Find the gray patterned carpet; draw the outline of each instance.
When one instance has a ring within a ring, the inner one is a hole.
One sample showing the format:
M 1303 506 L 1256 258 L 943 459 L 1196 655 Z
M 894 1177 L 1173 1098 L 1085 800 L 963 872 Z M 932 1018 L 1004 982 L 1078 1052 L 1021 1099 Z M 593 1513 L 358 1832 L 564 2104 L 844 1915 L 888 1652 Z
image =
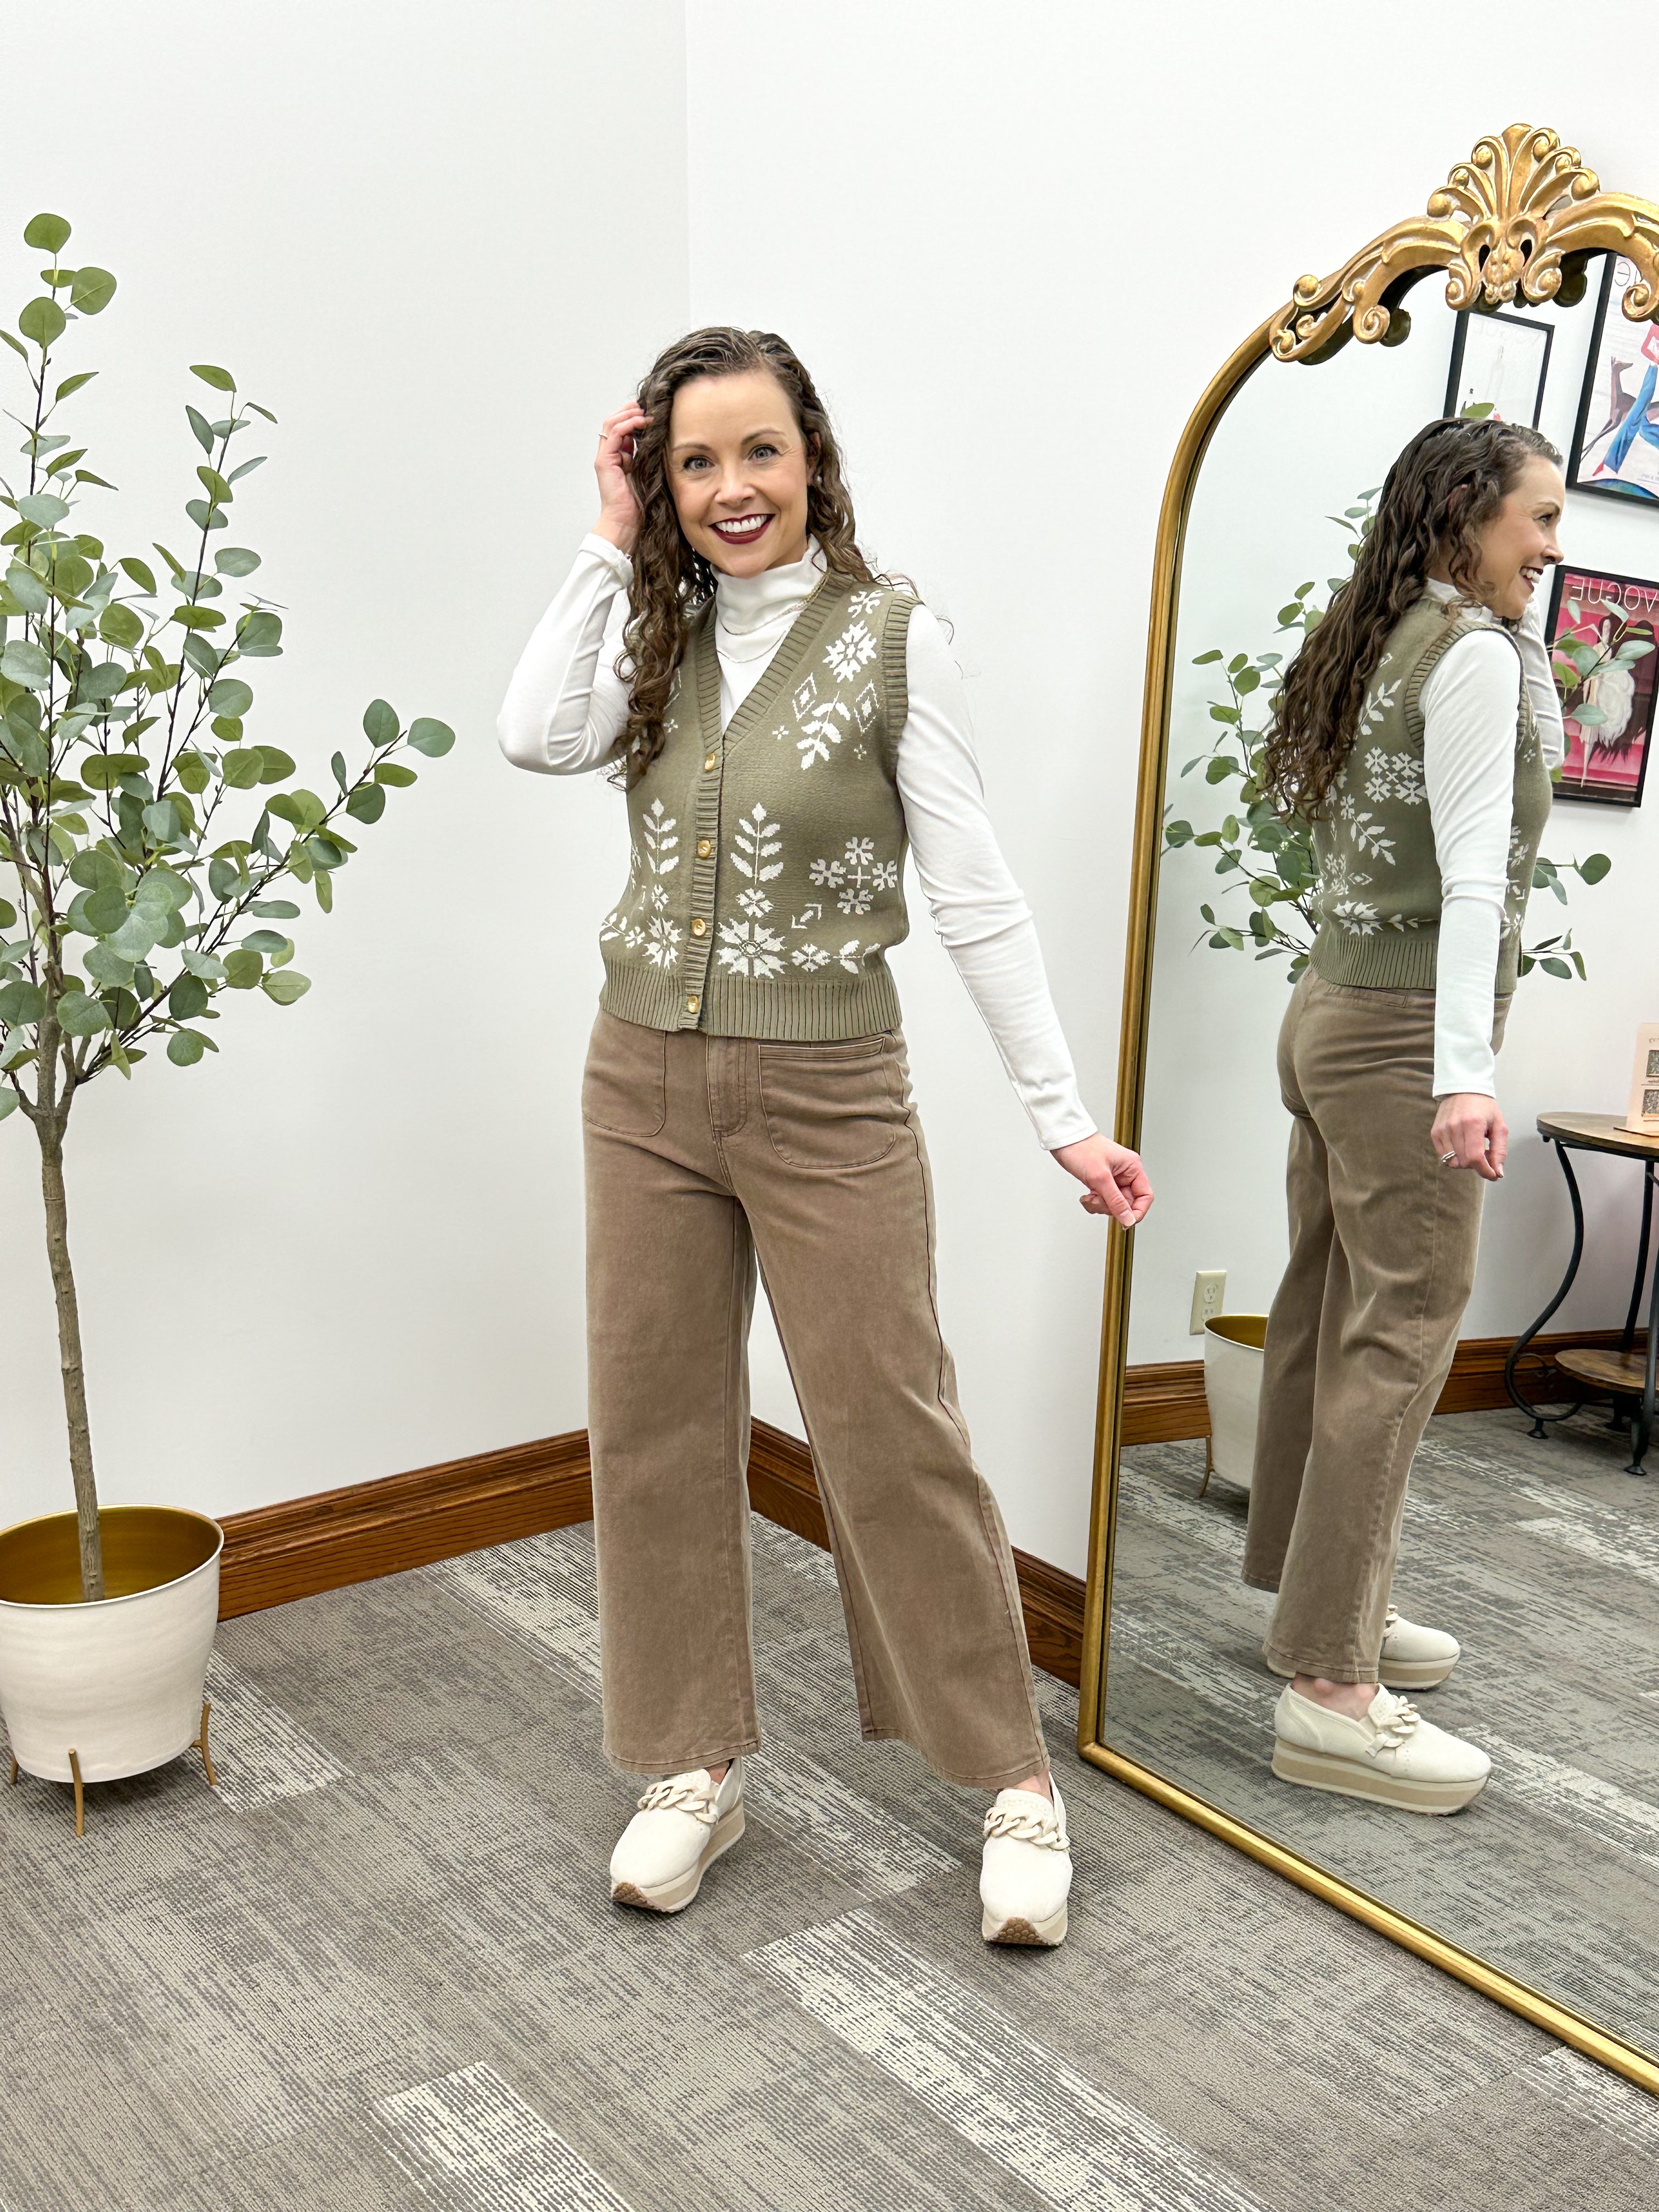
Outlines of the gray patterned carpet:
M 979 1802 L 933 1778 L 902 1746 L 860 1746 L 830 1562 L 799 1540 L 757 1522 L 756 1601 L 768 1751 L 752 1765 L 750 1831 L 683 1917 L 661 1921 L 611 1909 L 602 1877 L 630 1793 L 598 1762 L 591 1534 L 580 1528 L 236 1621 L 223 1630 L 212 1684 L 223 1790 L 216 1796 L 191 1764 L 91 1793 L 87 1840 L 75 1843 L 64 1790 L 33 1781 L 3 1793 L 0 2203 L 5 2212 L 685 2212 L 689 2206 L 811 2212 L 1344 2212 L 1651 2207 L 1659 2106 L 1075 1760 L 1073 1694 L 1043 1682 L 1079 1868 L 1072 1941 L 1057 1954 L 985 1949 L 975 1903 Z
M 1592 1413 L 1540 1442 L 1508 1410 L 1433 1420 L 1413 1468 L 1395 1592 L 1402 1612 L 1456 1634 L 1465 1654 L 1446 1684 L 1413 1695 L 1425 1717 L 1480 1744 L 1493 1758 L 1493 1777 L 1476 1802 L 1453 1819 L 1425 1820 L 1279 1783 L 1269 1771 L 1273 1707 L 1280 1687 L 1259 1653 L 1273 1601 L 1239 1582 L 1247 1498 L 1218 1484 L 1200 1500 L 1203 1444 L 1142 1446 L 1124 1455 L 1105 1739 L 1649 2051 L 1659 2042 L 1659 1484 L 1626 1476 L 1627 1442 Z

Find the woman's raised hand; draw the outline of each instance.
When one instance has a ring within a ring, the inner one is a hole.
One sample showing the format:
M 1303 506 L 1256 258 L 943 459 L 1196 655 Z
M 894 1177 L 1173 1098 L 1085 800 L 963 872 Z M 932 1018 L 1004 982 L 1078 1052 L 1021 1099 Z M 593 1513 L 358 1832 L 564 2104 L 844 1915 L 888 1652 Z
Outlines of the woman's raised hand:
M 644 408 L 633 400 L 606 418 L 602 427 L 595 466 L 600 496 L 600 513 L 593 531 L 627 554 L 631 554 L 641 522 L 641 511 L 631 482 L 630 471 L 635 439 L 649 421 Z
M 1153 1193 L 1139 1155 L 1097 1133 L 1085 1139 L 1054 1150 L 1051 1157 L 1066 1171 L 1087 1186 L 1080 1204 L 1085 1212 L 1112 1216 L 1127 1230 L 1139 1223 L 1153 1202 Z

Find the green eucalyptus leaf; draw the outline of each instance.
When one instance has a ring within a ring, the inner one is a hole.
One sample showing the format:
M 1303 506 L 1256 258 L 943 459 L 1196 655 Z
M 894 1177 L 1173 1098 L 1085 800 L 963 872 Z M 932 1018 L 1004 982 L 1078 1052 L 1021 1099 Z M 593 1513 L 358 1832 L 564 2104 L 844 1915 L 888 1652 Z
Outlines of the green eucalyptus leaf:
M 240 578 L 251 574 L 261 565 L 261 556 L 248 549 L 224 546 L 215 554 L 215 568 L 221 574 Z
M 0 1020 L 12 1027 L 34 1024 L 40 1019 L 45 1007 L 45 992 L 37 985 L 21 979 L 0 986 Z
M 120 884 L 101 883 L 87 899 L 83 910 L 86 921 L 100 936 L 107 937 L 118 931 L 127 921 L 129 914 L 127 901 Z
M 221 774 L 225 783 L 234 789 L 250 789 L 260 781 L 262 748 L 252 747 L 228 750 L 221 757 Z
M 0 1120 L 3 1120 L 17 1108 L 19 1102 L 18 1094 L 9 1087 L 0 1087 Z
M 129 672 L 116 661 L 106 661 L 82 669 L 76 688 L 80 696 L 97 701 L 110 701 L 121 690 Z
M 346 802 L 346 812 L 354 818 L 370 823 L 380 819 L 386 808 L 386 791 L 377 784 L 365 784 L 352 791 Z
M 210 981 L 222 981 L 225 980 L 226 971 L 223 962 L 216 957 L 186 946 L 179 954 L 184 966 L 191 975 Z
M 207 1039 L 199 1032 L 187 1029 L 181 1029 L 173 1032 L 169 1037 L 167 1048 L 167 1059 L 176 1066 L 185 1066 L 195 1064 L 203 1058 L 207 1048 Z
M 216 715 L 239 719 L 245 715 L 253 702 L 253 693 L 246 682 L 225 676 L 215 682 L 208 695 L 208 706 Z
M 401 726 L 396 711 L 384 699 L 375 699 L 366 710 L 362 719 L 362 728 L 371 745 L 377 750 L 396 742 Z
M 45 349 L 60 336 L 66 326 L 64 313 L 50 295 L 42 295 L 29 301 L 19 317 L 18 328 L 25 338 Z
M 23 242 L 30 247 L 47 252 L 56 256 L 72 234 L 71 226 L 65 219 L 54 214 L 42 212 L 31 218 L 23 233 Z
M 270 610 L 258 608 L 244 617 L 237 629 L 235 641 L 240 652 L 247 657 L 270 657 L 280 653 L 283 624 L 280 617 Z
M 76 1037 L 90 1036 L 112 1026 L 110 1015 L 100 1000 L 82 991 L 71 989 L 64 994 L 58 1005 L 58 1018 L 60 1027 L 66 1036 Z
M 227 618 L 222 610 L 191 605 L 177 607 L 170 619 L 189 631 L 207 631 L 222 627 Z
M 268 997 L 280 1005 L 290 1004 L 301 998 L 311 987 L 310 979 L 289 969 L 280 970 L 263 976 L 261 987 Z
M 64 501 L 50 493 L 37 493 L 20 498 L 16 503 L 18 512 L 23 520 L 42 529 L 53 529 L 70 516 L 70 508 Z
M 230 392 L 235 392 L 234 379 L 222 368 L 207 364 L 191 364 L 191 373 L 216 390 Z
M 211 455 L 216 441 L 213 429 L 206 418 L 193 405 L 186 404 L 185 411 L 190 426 L 198 443 L 206 453 Z
M 89 483 L 99 488 L 114 490 L 118 488 L 92 471 L 82 468 L 76 468 L 74 473 L 74 480 L 76 484 Z
M 251 933 L 241 943 L 245 949 L 269 956 L 287 952 L 290 957 L 293 949 L 290 940 L 279 933 L 270 930 L 259 930 Z
M 224 505 L 233 502 L 234 495 L 227 481 L 217 471 L 206 465 L 198 465 L 196 472 L 199 480 L 216 504 Z
M 46 584 L 36 572 L 22 562 L 14 561 L 8 568 L 5 578 L 6 586 L 22 608 L 32 613 L 45 613 L 52 600 Z
M 94 266 L 84 265 L 76 271 L 70 295 L 72 307 L 82 314 L 94 315 L 101 312 L 113 296 L 117 288 L 117 278 L 110 272 Z
M 132 608 L 119 602 L 112 601 L 105 606 L 98 623 L 98 633 L 106 642 L 130 652 L 142 641 L 145 629 L 144 622 Z
M 246 990 L 257 987 L 264 970 L 262 957 L 257 951 L 240 948 L 227 955 L 224 963 L 228 982 L 232 988 Z
M 228 527 L 228 519 L 222 513 L 203 500 L 195 499 L 186 502 L 185 510 L 188 517 L 198 528 L 207 530 Z
M 51 681 L 52 665 L 49 657 L 40 647 L 24 640 L 15 640 L 8 643 L 0 655 L 0 673 L 10 682 L 24 685 L 33 690 L 43 688 Z
M 175 769 L 179 783 L 186 793 L 198 795 L 207 790 L 211 781 L 211 770 L 206 759 L 193 749 L 187 749 L 179 755 L 175 763 Z
M 299 916 L 301 910 L 298 905 L 288 899 L 256 900 L 251 902 L 249 911 L 258 916 L 273 919 L 294 919 Z
M 107 988 L 130 988 L 133 980 L 133 963 L 124 958 L 106 944 L 99 943 L 90 947 L 85 954 L 82 963 L 88 974 L 100 985 Z
M 210 997 L 207 983 L 195 973 L 185 972 L 175 980 L 169 991 L 167 1002 L 169 1012 L 175 1020 L 186 1021 L 198 1017 L 208 1006 Z
M 403 787 L 414 784 L 417 780 L 417 772 L 403 763 L 384 759 L 374 766 L 374 775 L 375 783 L 397 787 Z
M 455 734 L 448 726 L 433 718 L 418 718 L 410 725 L 408 741 L 413 749 L 429 757 L 439 757 L 447 753 L 455 744 Z
M 1578 872 L 1583 881 L 1588 884 L 1593 884 L 1603 879 L 1610 871 L 1613 865 L 1609 856 L 1597 852 L 1578 865 Z
M 332 837 L 315 835 L 309 839 L 307 848 L 315 868 L 325 870 L 343 865 L 348 855 L 343 842 L 337 842 Z
M 248 473 L 263 465 L 267 456 L 261 455 L 249 459 L 230 471 L 228 481 L 233 484 Z
M 276 747 L 263 745 L 257 748 L 261 764 L 258 781 L 263 784 L 280 782 L 295 773 L 296 763 L 289 755 Z M 315 802 L 320 809 L 321 800 Z

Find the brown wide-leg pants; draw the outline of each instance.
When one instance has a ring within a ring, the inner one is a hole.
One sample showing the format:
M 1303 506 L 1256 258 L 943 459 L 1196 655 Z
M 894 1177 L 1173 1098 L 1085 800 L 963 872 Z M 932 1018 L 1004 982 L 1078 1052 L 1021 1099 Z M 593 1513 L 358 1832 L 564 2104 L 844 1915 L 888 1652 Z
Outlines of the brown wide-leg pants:
M 669 1774 L 753 1751 L 760 1742 L 751 1663 L 747 1343 L 758 1261 L 808 1431 L 838 1572 L 863 1736 L 908 1740 L 949 1780 L 998 1790 L 1046 1766 L 1013 1560 L 994 1498 L 975 1467 L 935 1306 L 933 1186 L 897 1031 L 830 1043 L 777 1042 L 657 1030 L 599 1012 L 582 1086 L 586 1189 L 589 1402 L 606 1758 L 631 1772 Z
M 1279 1074 L 1284 1103 L 1293 1118 L 1286 1176 L 1291 1251 L 1269 1319 L 1243 1578 L 1279 1595 L 1264 1650 L 1281 1668 L 1337 1682 L 1375 1682 L 1411 1463 L 1450 1366 L 1474 1277 L 1484 1182 L 1474 1171 L 1443 1166 L 1431 1143 L 1434 993 L 1332 986 L 1309 968 L 1295 987 L 1279 1038 Z M 1496 1003 L 1493 1045 L 1500 1044 L 1509 1000 Z

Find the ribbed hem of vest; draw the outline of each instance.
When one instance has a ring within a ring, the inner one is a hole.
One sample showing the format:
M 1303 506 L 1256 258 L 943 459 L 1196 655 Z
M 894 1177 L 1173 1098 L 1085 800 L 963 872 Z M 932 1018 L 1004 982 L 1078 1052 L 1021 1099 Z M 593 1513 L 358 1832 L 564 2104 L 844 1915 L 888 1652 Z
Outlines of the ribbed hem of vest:
M 618 1018 L 665 1030 L 700 1029 L 708 1034 L 777 1041 L 835 1042 L 896 1029 L 902 1018 L 896 988 L 884 966 L 839 982 L 796 975 L 777 981 L 723 974 L 709 977 L 701 994 L 687 994 L 681 979 L 672 974 L 646 973 L 631 964 L 607 965 L 607 977 L 599 1002 L 605 1010 Z M 686 1003 L 690 994 L 699 999 L 695 1012 Z
M 1312 964 L 1326 982 L 1340 987 L 1402 989 L 1434 989 L 1437 975 L 1438 921 L 1417 930 L 1358 936 L 1321 925 L 1311 951 Z

